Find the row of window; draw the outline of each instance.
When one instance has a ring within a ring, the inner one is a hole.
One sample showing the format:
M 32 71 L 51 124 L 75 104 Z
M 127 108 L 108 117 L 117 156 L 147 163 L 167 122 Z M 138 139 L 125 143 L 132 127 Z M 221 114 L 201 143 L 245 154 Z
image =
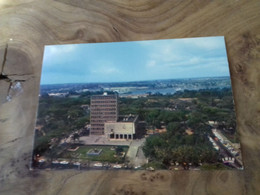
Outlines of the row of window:
M 101 107 L 115 107 L 115 104 L 98 104 L 94 105 L 91 105 L 92 108 Z
M 108 120 L 109 119 L 103 120 L 91 119 L 91 124 L 98 123 L 104 123 L 108 121 L 116 121 L 116 119 L 112 118 L 114 119 L 111 118 Z
M 113 111 L 117 111 L 117 107 L 112 106 L 110 107 L 103 108 L 102 106 L 102 108 L 98 107 L 93 108 L 92 106 L 91 110 L 92 112 L 95 111 L 105 111 L 109 110 Z
M 116 117 L 114 115 L 110 116 L 105 115 L 103 116 L 98 115 L 96 116 L 91 115 L 91 119 L 116 119 Z
M 97 109 L 93 109 L 91 110 L 92 112 L 99 111 L 116 111 L 116 108 L 112 107 L 113 108 L 105 108 L 99 109 L 101 108 Z
M 91 124 L 97 122 L 95 123 L 102 122 L 103 122 L 103 123 L 107 121 L 108 120 L 101 120 L 91 119 Z
M 104 122 L 103 124 L 97 123 L 95 124 L 91 124 L 93 128 L 93 126 L 100 126 L 104 127 Z
M 96 130 L 102 130 L 103 132 L 104 128 L 91 128 L 91 131 Z
M 104 101 L 94 100 L 90 102 L 92 103 L 90 104 L 101 103 L 105 103 L 103 104 L 110 103 L 117 103 L 117 101 L 111 101 L 113 100 L 109 101 Z
M 115 112 L 91 112 L 91 115 L 108 115 L 109 114 L 114 115 L 117 113 Z
M 91 119 L 91 123 L 94 122 L 98 121 L 101 122 L 101 121 L 105 122 L 112 119 L 114 117 L 112 117 L 108 119 L 107 118 L 95 117 L 92 116 Z
M 99 99 L 117 99 L 117 97 L 115 96 L 111 96 L 107 95 L 109 96 L 92 96 L 91 99 L 96 99 L 94 100 Z

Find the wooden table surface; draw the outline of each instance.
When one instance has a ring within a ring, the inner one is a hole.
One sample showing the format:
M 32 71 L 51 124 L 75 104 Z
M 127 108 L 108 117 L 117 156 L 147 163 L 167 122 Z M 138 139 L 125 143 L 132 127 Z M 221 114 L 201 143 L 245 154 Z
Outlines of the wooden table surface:
M 191 1 L 134 0 L 128 1 L 113 0 L 109 1 L 96 0 L 61 0 L 57 1 L 45 0 L 0 0 L 0 103 L 0 194 L 44 194 L 80 194 L 117 195 L 121 194 L 148 195 L 217 194 L 237 195 L 242 194 L 260 194 L 260 49 L 260 0 L 250 1 L 201 1 L 197 0 Z M 143 171 L 85 171 L 81 172 L 76 170 L 56 171 L 29 171 L 29 164 L 32 150 L 34 125 L 35 121 L 44 45 L 59 44 L 128 41 L 193 37 L 201 37 L 204 36 L 225 36 L 226 43 L 235 100 L 238 123 L 238 130 L 241 136 L 242 151 L 245 167 L 245 171 L 157 171 L 153 172 Z M 19 81 L 22 89 L 16 91 L 9 86 L 13 86 Z M 12 95 L 12 99 L 6 103 L 6 95 Z

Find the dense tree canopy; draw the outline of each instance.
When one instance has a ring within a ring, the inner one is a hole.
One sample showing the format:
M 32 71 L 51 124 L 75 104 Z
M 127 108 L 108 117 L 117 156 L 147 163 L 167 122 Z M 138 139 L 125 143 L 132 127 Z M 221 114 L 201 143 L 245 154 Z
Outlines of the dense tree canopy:
M 222 130 L 229 138 L 237 141 L 235 116 L 232 95 L 230 88 L 224 88 L 222 89 L 209 89 L 189 91 L 190 90 L 179 91 L 172 95 L 155 94 L 135 99 L 129 98 L 119 98 L 119 114 L 135 114 L 139 115 L 139 120 L 145 121 L 148 127 L 160 129 L 166 127 L 167 133 L 159 135 L 154 135 L 147 138 L 144 148 L 145 155 L 156 162 L 161 162 L 164 166 L 174 161 L 183 162 L 189 161 L 194 163 L 215 161 L 217 154 L 212 148 L 208 140 L 207 135 L 211 132 L 207 121 L 214 121 L 218 122 L 218 128 Z M 46 94 L 40 98 L 37 124 L 43 126 L 40 133 L 36 134 L 36 146 L 41 151 L 47 150 L 50 145 L 51 138 L 62 138 L 67 136 L 76 130 L 83 128 L 90 120 L 90 114 L 88 109 L 84 109 L 81 105 L 89 105 L 91 95 L 102 94 L 102 92 L 88 92 L 79 93 L 77 98 L 69 97 L 51 97 Z M 194 131 L 194 135 L 188 135 L 184 132 L 189 128 Z

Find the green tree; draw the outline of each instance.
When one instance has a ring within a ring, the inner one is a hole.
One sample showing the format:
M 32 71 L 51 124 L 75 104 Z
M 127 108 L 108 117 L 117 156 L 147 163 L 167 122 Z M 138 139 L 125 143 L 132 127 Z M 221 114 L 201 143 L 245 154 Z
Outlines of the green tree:
M 178 133 L 181 133 L 182 131 L 182 127 L 180 123 L 178 122 L 170 122 L 167 126 L 166 130 L 167 128 L 167 133 L 170 135 L 174 135 Z
M 72 137 L 73 141 L 76 142 L 74 141 L 79 140 L 80 137 L 78 133 L 74 133 Z

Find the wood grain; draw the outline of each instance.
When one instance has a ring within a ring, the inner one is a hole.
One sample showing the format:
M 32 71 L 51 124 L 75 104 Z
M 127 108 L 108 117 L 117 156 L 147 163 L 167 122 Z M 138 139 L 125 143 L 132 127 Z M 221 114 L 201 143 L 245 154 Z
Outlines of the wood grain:
M 0 5 L 0 61 L 2 72 L 9 80 L 0 79 L 0 100 L 4 102 L 8 91 L 9 82 L 21 81 L 23 92 L 13 97 L 11 101 L 0 104 L 0 194 L 98 194 L 103 195 L 111 194 L 115 195 L 124 194 L 146 195 L 159 194 L 163 195 L 184 194 L 260 194 L 260 98 L 260 68 L 259 64 L 260 38 L 260 4 L 259 0 L 251 1 L 156 1 L 140 0 L 125 1 L 113 0 L 109 1 L 77 0 L 42 1 L 38 0 L 29 0 L 13 1 L 1 0 Z M 62 171 L 29 171 L 29 165 L 32 147 L 33 132 L 36 113 L 41 67 L 44 45 L 59 44 L 105 42 L 194 37 L 202 36 L 225 36 L 230 67 L 238 122 L 238 130 L 241 136 L 242 151 L 245 167 L 245 171 L 178 171 L 174 172 L 166 171 L 149 172 L 145 171 L 91 171 L 83 172 L 70 170 Z M 3 54 L 7 43 L 8 45 L 7 60 L 2 68 Z

